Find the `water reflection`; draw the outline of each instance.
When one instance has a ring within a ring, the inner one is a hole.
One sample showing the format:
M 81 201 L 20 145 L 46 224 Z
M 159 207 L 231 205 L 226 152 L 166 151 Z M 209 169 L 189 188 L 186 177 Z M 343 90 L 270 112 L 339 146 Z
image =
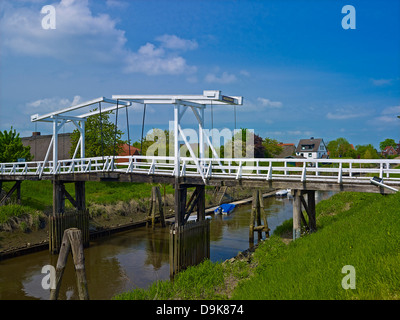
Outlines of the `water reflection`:
M 154 233 L 151 228 L 145 227 L 92 241 L 89 248 L 85 250 L 85 262 L 89 293 L 90 299 L 109 299 L 116 294 L 135 288 L 143 288 L 155 281 L 169 278 L 169 228 L 162 229 L 158 226 Z M 51 255 L 46 251 L 0 261 L 0 300 L 15 299 L 49 299 L 49 291 L 42 288 L 41 283 L 44 276 L 41 272 L 43 266 L 49 264 L 55 266 L 57 262 L 57 256 Z M 217 261 L 228 259 L 248 248 L 248 237 L 251 205 L 245 205 L 236 208 L 232 215 L 212 215 L 210 227 L 211 238 L 210 245 L 210 260 Z M 271 235 L 276 227 L 292 217 L 292 199 L 288 198 L 281 199 L 273 197 L 264 199 L 264 209 L 268 219 L 268 223 Z M 59 296 L 60 299 L 78 299 L 72 256 L 69 256 L 62 283 Z M 333 195 L 327 192 L 322 193 L 316 192 L 316 202 Z

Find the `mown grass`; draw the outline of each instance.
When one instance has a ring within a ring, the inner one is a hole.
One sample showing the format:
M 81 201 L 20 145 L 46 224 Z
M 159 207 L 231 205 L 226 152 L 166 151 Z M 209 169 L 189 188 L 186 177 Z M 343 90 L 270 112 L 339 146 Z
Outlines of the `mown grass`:
M 317 232 L 303 237 L 288 245 L 283 242 L 278 234 L 291 230 L 292 226 L 288 221 L 268 240 L 261 243 L 253 255 L 251 263 L 240 261 L 231 264 L 214 263 L 207 261 L 200 265 L 179 273 L 174 281 L 158 281 L 147 289 L 138 289 L 116 296 L 115 299 L 214 299 L 229 298 L 241 300 L 274 299 L 311 299 L 322 300 L 336 299 L 340 300 L 351 299 L 400 299 L 400 274 L 398 266 L 400 265 L 400 194 L 385 196 L 375 194 L 350 193 L 335 194 L 329 199 L 320 202 L 317 206 Z M 347 265 L 354 266 L 356 288 L 345 290 L 342 286 L 342 280 L 347 274 L 342 272 L 342 268 Z M 227 283 L 233 280 L 239 284 L 232 289 Z
M 256 251 L 254 257 L 257 267 L 255 275 L 250 279 L 239 284 L 233 295 L 233 299 L 400 299 L 400 273 L 397 266 L 400 262 L 400 209 L 400 195 L 386 196 L 370 194 L 342 193 L 334 196 L 329 200 L 323 201 L 317 206 L 319 231 L 294 242 L 287 246 L 280 243 L 277 237 L 263 243 Z M 346 290 L 342 288 L 342 280 L 344 276 L 341 269 L 346 265 L 351 265 L 355 268 L 356 276 L 356 289 L 350 289 Z

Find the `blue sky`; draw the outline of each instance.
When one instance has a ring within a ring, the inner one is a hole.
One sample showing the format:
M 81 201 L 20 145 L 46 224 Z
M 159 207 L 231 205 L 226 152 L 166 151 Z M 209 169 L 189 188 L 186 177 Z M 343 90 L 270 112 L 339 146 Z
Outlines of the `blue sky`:
M 12 126 L 25 137 L 37 130 L 43 134 L 51 132 L 51 124 L 34 124 L 30 122 L 30 114 L 42 114 L 101 96 L 110 97 L 114 94 L 200 94 L 205 90 L 220 90 L 227 95 L 240 95 L 244 97 L 245 104 L 237 109 L 237 127 L 253 128 L 257 134 L 289 143 L 313 136 L 328 141 L 342 136 L 355 145 L 371 143 L 378 147 L 380 142 L 386 138 L 400 139 L 400 64 L 400 1 L 285 0 L 242 0 L 187 1 L 137 0 L 69 0 L 55 1 L 25 0 L 15 1 L 1 0 L 0 5 L 0 130 L 7 130 Z M 154 127 L 166 129 L 172 117 L 172 107 L 148 107 L 145 131 Z M 233 107 L 214 108 L 213 127 L 234 129 Z M 141 130 L 142 109 L 137 106 L 129 111 L 130 132 L 133 139 L 139 139 Z M 44 5 L 53 5 L 56 10 L 56 29 L 45 30 L 40 23 L 45 15 L 39 12 Z M 342 8 L 346 5 L 353 5 L 356 11 L 356 29 L 342 29 L 343 16 Z M 183 126 L 193 126 L 195 119 L 185 115 Z M 211 129 L 211 113 L 209 107 L 206 112 L 206 126 Z M 126 120 L 121 116 L 121 129 L 126 130 Z M 73 127 L 66 127 L 65 132 L 71 131 Z

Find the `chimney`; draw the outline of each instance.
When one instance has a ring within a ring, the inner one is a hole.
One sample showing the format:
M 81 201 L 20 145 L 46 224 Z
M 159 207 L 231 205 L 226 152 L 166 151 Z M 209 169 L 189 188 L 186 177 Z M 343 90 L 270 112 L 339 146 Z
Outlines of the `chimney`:
M 313 137 L 309 138 L 312 140 L 315 138 Z
M 40 136 L 41 133 L 39 132 L 34 132 L 33 131 L 32 136 Z

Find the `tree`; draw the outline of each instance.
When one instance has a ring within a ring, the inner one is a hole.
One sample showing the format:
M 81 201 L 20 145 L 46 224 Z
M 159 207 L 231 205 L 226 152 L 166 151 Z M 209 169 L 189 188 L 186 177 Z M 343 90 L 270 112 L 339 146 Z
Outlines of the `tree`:
M 345 138 L 341 137 L 334 140 L 330 141 L 327 146 L 327 148 L 329 152 L 331 158 L 340 157 L 355 157 L 355 153 L 351 145 Z
M 127 142 L 121 139 L 123 132 L 120 130 L 116 130 L 116 125 L 109 120 L 110 112 L 88 117 L 85 126 L 85 156 L 88 157 L 107 156 L 118 155 L 122 150 L 122 145 Z M 80 138 L 80 133 L 76 128 L 71 135 L 71 143 L 70 156 L 73 156 L 76 146 Z M 91 110 L 96 111 L 97 109 Z
M 276 156 L 282 152 L 284 148 L 278 145 L 279 144 L 277 140 L 266 137 L 263 141 L 262 145 L 264 146 L 264 156 L 267 158 L 272 158 Z
M 265 155 L 265 148 L 263 144 L 263 140 L 260 136 L 245 128 L 241 128 L 240 130 L 236 131 L 232 139 L 228 141 L 225 145 L 220 147 L 220 156 L 223 157 L 226 155 L 227 157 L 240 158 L 246 158 L 244 157 L 253 158 L 263 158 Z
M 357 158 L 366 159 L 378 159 L 379 157 L 377 150 L 374 148 L 372 144 L 367 144 L 369 145 L 357 145 L 356 148 L 356 154 Z
M 33 157 L 30 152 L 30 146 L 23 146 L 21 138 L 19 137 L 19 133 L 17 134 L 15 129 L 11 126 L 10 132 L 5 130 L 2 133 L 0 130 L 0 162 L 17 162 L 19 158 L 23 158 L 26 161 L 31 161 Z
M 395 149 L 397 148 L 397 144 L 394 139 L 390 139 L 388 138 L 384 140 L 385 141 L 380 142 L 379 146 L 381 151 L 383 151 L 386 147 L 391 146 Z

